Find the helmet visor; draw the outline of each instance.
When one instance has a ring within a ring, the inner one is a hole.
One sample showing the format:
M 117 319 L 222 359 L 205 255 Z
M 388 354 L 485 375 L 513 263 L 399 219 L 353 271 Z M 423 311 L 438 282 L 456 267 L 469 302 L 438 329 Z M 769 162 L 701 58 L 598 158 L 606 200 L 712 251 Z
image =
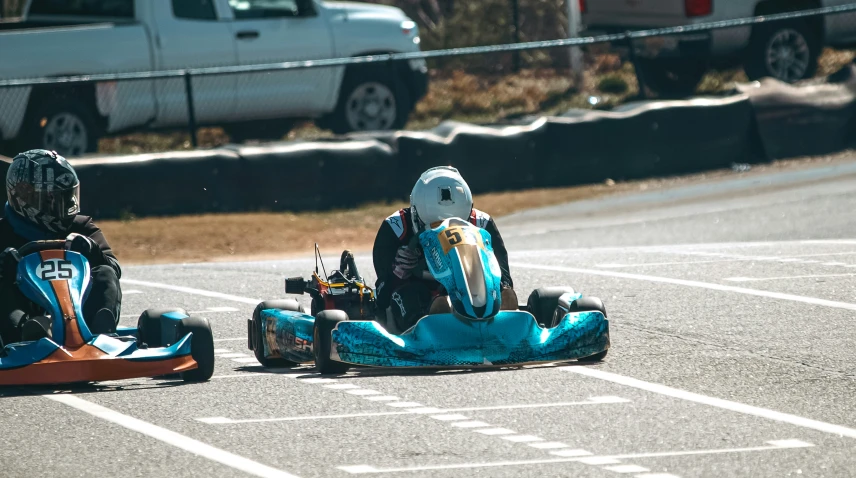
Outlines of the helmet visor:
M 69 226 L 79 211 L 79 182 L 69 187 L 60 187 L 55 184 L 20 182 L 10 189 L 10 199 L 21 205 L 23 210 L 38 211 L 40 221 L 58 223 L 64 226 Z

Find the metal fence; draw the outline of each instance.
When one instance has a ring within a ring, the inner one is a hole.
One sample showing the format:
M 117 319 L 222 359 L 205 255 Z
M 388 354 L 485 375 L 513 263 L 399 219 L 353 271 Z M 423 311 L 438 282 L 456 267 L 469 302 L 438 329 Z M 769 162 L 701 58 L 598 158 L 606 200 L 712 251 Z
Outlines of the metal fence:
M 514 115 L 543 113 L 563 108 L 613 105 L 630 97 L 685 96 L 697 91 L 703 76 L 722 59 L 726 67 L 744 66 L 749 77 L 776 76 L 775 55 L 784 66 L 781 79 L 792 82 L 813 75 L 832 23 L 839 26 L 837 46 L 846 45 L 850 34 L 856 43 L 856 19 L 849 30 L 827 19 L 856 12 L 856 3 L 673 27 L 594 34 L 576 38 L 342 58 L 318 59 L 67 76 L 0 79 L 0 130 L 7 152 L 27 147 L 47 147 L 73 156 L 98 150 L 100 137 L 123 138 L 102 140 L 101 151 L 136 152 L 205 146 L 231 141 L 282 139 L 299 121 L 312 120 L 322 129 L 340 133 L 352 131 L 428 127 L 443 119 L 491 122 Z M 576 85 L 565 71 L 540 70 L 508 75 L 476 75 L 432 69 L 429 76 L 425 64 L 433 59 L 508 54 L 524 51 L 566 49 L 573 47 L 586 48 L 588 80 Z M 768 75 L 744 64 L 748 47 L 737 45 L 736 52 L 719 58 L 710 54 L 712 43 L 724 37 L 716 32 L 745 30 L 749 44 L 762 26 L 770 35 L 765 51 Z M 208 127 L 223 127 L 224 136 Z M 308 135 L 326 134 L 315 128 Z M 738 69 L 728 78 L 740 78 Z M 845 54 L 839 64 L 852 60 Z

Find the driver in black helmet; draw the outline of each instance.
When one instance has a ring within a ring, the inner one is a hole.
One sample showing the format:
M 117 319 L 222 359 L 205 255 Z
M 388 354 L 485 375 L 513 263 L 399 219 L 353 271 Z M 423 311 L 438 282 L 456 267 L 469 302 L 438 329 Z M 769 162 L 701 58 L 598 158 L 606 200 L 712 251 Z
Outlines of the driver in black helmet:
M 28 341 L 50 336 L 51 325 L 39 309 L 20 293 L 15 283 L 17 267 L 20 257 L 16 249 L 31 241 L 66 239 L 70 240 L 70 250 L 80 253 L 89 261 L 91 269 L 91 289 L 82 309 L 85 322 L 94 334 L 114 333 L 120 315 L 121 293 L 120 284 L 121 268 L 102 232 L 93 222 L 91 217 L 79 214 L 79 181 L 74 169 L 63 157 L 52 151 L 42 150 L 30 150 L 16 156 L 9 168 L 6 180 L 7 201 L 4 216 L 0 221 L 0 310 L 0 340 L 6 344 L 23 340 Z

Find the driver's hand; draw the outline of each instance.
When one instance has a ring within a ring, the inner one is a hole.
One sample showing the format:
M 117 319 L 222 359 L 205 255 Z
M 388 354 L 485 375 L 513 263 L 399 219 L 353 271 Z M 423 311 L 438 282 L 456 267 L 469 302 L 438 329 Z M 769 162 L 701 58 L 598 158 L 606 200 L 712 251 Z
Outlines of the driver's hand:
M 405 279 L 409 278 L 416 267 L 421 256 L 421 249 L 417 249 L 406 246 L 402 246 L 398 250 L 395 257 L 393 273 L 400 279 Z
M 99 246 L 91 238 L 75 233 L 71 233 L 67 239 L 71 241 L 69 248 L 69 250 L 79 253 L 88 259 L 92 259 L 93 253 L 100 252 Z
M 8 284 L 15 282 L 17 275 L 17 268 L 20 261 L 21 257 L 16 248 L 11 248 L 11 247 L 4 250 L 0 255 L 0 282 Z

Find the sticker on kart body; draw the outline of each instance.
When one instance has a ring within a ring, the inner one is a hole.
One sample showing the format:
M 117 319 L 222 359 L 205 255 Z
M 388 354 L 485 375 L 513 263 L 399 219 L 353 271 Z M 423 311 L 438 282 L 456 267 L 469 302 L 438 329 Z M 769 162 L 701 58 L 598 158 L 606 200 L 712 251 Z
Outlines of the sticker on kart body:
M 74 278 L 75 270 L 72 263 L 65 259 L 47 259 L 40 263 L 36 269 L 36 274 L 41 280 L 46 281 L 69 280 Z
M 445 229 L 437 235 L 444 253 L 448 254 L 450 250 L 456 247 L 467 245 L 474 245 L 484 249 L 484 246 L 481 235 L 476 234 L 471 230 L 458 226 L 454 226 Z

